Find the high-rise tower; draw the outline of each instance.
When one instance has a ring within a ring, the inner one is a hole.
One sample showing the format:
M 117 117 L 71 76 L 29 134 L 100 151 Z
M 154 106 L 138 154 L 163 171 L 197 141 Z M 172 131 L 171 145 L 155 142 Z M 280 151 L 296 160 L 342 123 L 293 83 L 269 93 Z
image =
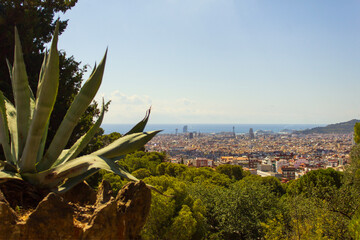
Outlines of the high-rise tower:
M 251 128 L 250 127 L 249 132 L 250 139 L 254 139 L 255 137 L 253 130 L 253 128 Z

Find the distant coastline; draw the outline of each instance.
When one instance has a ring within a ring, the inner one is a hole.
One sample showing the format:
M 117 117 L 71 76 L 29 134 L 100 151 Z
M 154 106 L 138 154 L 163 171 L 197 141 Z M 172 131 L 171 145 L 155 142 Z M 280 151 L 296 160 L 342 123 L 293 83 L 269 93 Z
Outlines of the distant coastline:
M 236 134 L 248 133 L 250 128 L 253 128 L 254 131 L 260 130 L 267 131 L 271 131 L 275 133 L 279 132 L 286 129 L 289 130 L 296 130 L 296 131 L 326 126 L 326 124 L 148 124 L 145 131 L 149 131 L 162 129 L 162 134 L 175 134 L 177 128 L 179 133 L 183 133 L 183 127 L 187 126 L 187 132 L 209 133 L 233 132 L 233 127 Z M 130 130 L 135 124 L 103 124 L 101 126 L 104 130 L 106 135 L 112 132 L 118 132 L 123 134 Z

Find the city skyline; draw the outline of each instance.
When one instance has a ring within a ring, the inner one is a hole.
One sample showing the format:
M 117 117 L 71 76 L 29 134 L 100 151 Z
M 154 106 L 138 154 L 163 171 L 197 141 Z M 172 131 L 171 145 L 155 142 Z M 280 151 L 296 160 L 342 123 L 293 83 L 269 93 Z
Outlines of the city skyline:
M 159 1 L 120 1 L 108 0 L 102 4 L 95 0 L 78 1 L 74 8 L 60 18 L 69 20 L 67 29 L 59 38 L 59 47 L 84 64 L 93 64 L 100 61 L 107 46 L 109 50 L 103 82 L 97 97 L 98 101 L 102 96 L 112 101 L 103 123 L 135 123 L 143 117 L 148 107 L 152 106 L 151 123 L 210 123 L 279 124 L 283 123 L 312 124 L 327 124 L 359 119 L 359 90 L 360 36 L 358 30 L 360 26 L 360 1 L 339 2 L 335 1 L 304 1 L 298 2 L 278 1 L 192 1 L 167 0 Z

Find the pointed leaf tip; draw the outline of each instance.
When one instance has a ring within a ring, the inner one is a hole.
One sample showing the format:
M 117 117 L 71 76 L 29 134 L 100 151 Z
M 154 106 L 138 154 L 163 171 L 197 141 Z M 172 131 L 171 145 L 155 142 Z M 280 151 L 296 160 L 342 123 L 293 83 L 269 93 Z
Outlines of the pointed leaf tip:
M 51 43 L 51 48 L 55 48 L 56 50 L 58 42 L 59 28 L 60 23 L 59 22 L 59 18 L 56 22 L 55 30 L 53 36 L 52 45 Z
M 124 135 L 124 136 L 134 133 L 143 132 L 145 128 L 149 118 L 151 111 L 151 105 L 150 107 L 146 112 L 145 117 L 137 124 L 128 132 Z
M 18 30 L 16 26 L 15 26 L 14 30 L 15 36 L 15 42 L 18 40 L 20 40 Z

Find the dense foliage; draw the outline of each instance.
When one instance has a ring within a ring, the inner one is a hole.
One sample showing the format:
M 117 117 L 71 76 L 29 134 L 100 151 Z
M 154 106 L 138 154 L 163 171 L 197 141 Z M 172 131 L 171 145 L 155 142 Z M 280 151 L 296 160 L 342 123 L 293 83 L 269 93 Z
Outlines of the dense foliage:
M 351 153 L 352 163 L 344 173 L 329 169 L 323 169 L 311 171 L 302 178 L 283 184 L 275 177 L 261 177 L 245 172 L 240 166 L 226 165 L 219 166 L 216 170 L 206 167 L 198 168 L 166 162 L 166 154 L 137 152 L 127 156 L 120 162 L 133 174 L 171 197 L 167 197 L 154 192 L 150 214 L 142 233 L 142 239 L 313 239 L 358 239 L 360 231 L 360 213 L 358 209 L 360 196 L 360 146 L 355 146 Z M 126 181 L 107 172 L 103 177 L 111 182 L 115 190 L 119 189 Z

